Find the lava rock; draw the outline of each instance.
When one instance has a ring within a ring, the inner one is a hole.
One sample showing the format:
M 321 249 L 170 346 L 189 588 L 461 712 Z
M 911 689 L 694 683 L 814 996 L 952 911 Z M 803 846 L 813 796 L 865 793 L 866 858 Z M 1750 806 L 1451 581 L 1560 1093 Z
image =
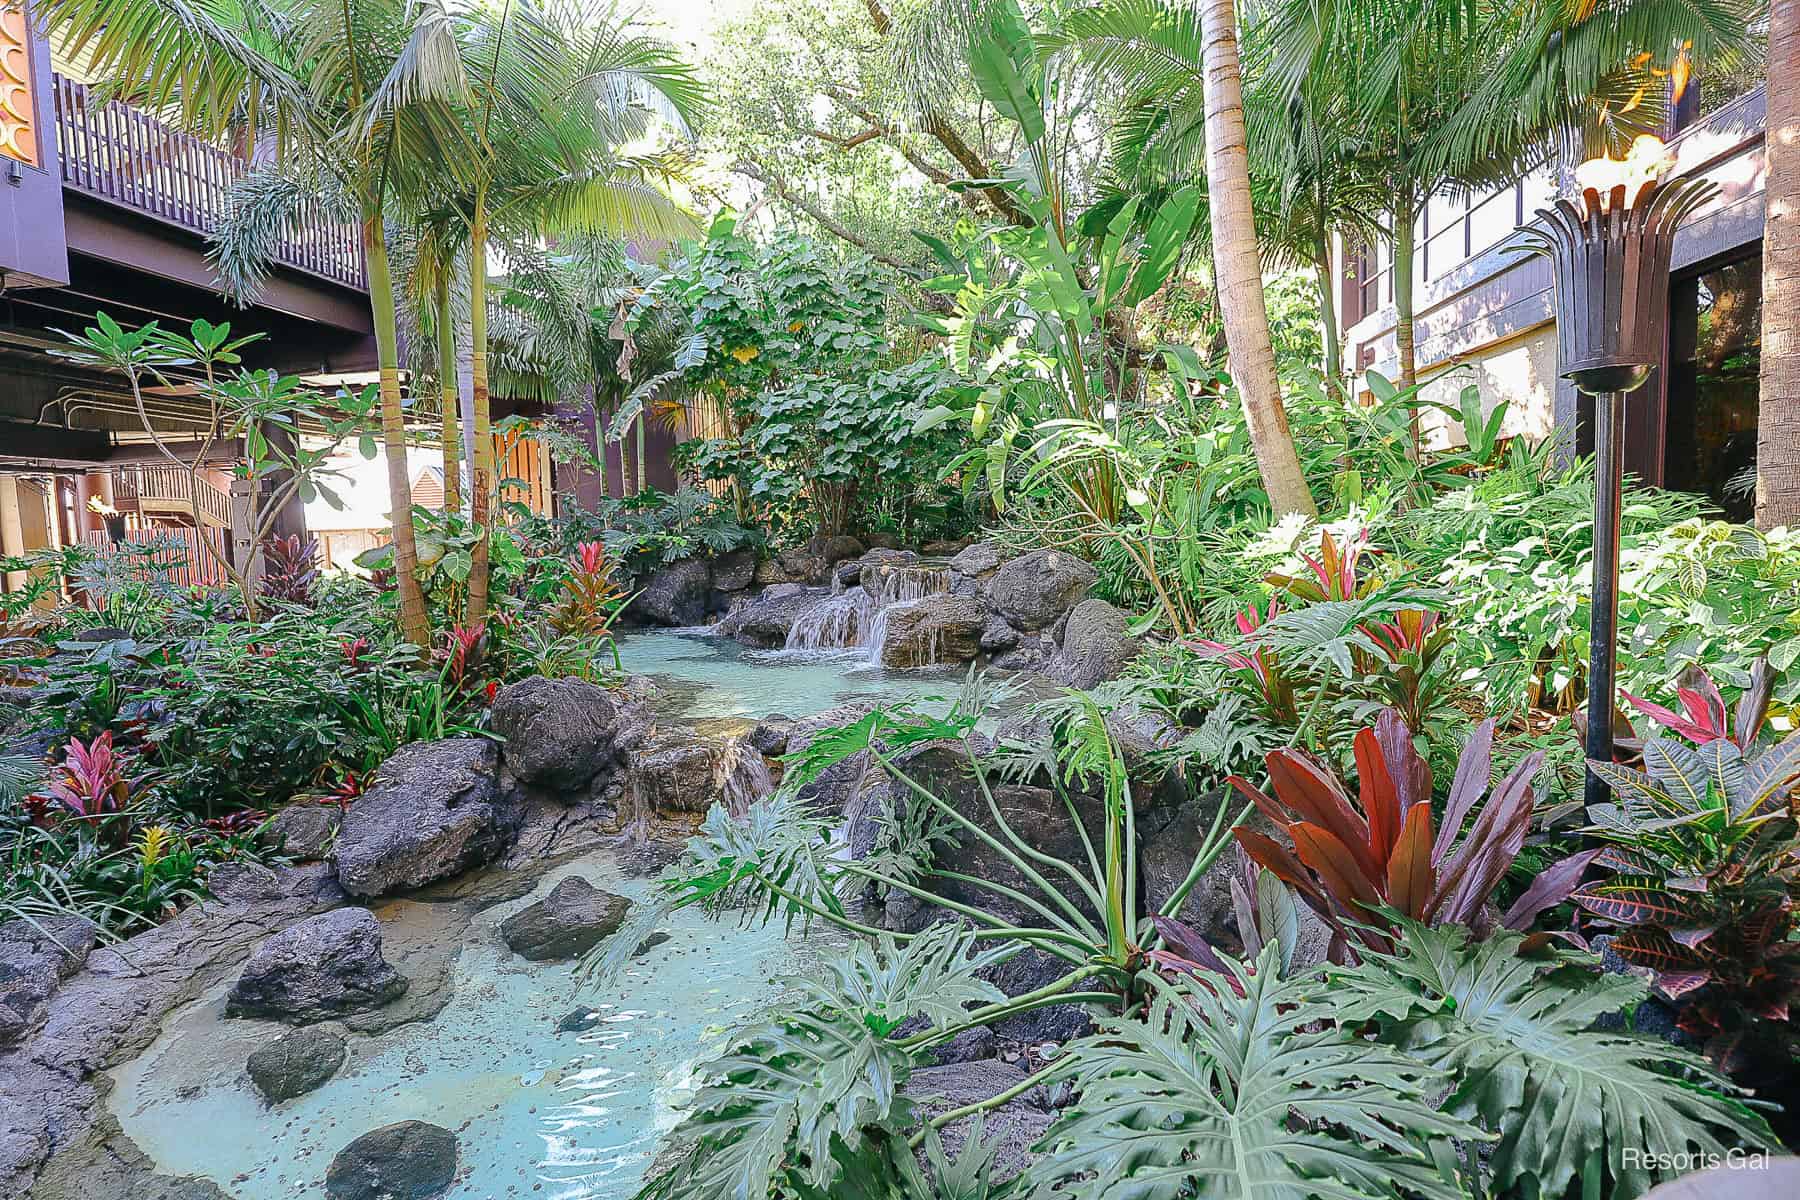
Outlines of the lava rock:
M 299 861 L 314 861 L 326 858 L 340 826 L 342 814 L 336 809 L 313 803 L 294 803 L 278 811 L 259 834 L 259 841 L 270 850 Z
M 721 633 L 745 644 L 761 648 L 778 648 L 785 645 L 789 632 L 798 616 L 813 603 L 828 594 L 824 588 L 808 588 L 795 582 L 771 585 L 757 596 L 746 598 L 736 603 L 718 627 Z
M 841 588 L 848 588 L 857 585 L 860 581 L 863 564 L 861 559 L 841 561 L 833 569 L 833 577 L 837 586 Z
M 575 792 L 586 788 L 602 777 L 610 778 L 622 760 L 625 749 L 642 735 L 649 719 L 647 711 L 610 690 L 581 679 L 532 676 L 500 689 L 492 705 L 491 727 L 506 740 L 502 755 L 511 775 L 525 785 L 557 792 Z
M 993 606 L 1015 627 L 1028 632 L 1050 627 L 1087 593 L 1096 581 L 1097 573 L 1090 564 L 1062 551 L 1039 549 L 1013 559 L 1001 565 L 988 582 L 988 595 Z
M 90 922 L 74 916 L 48 916 L 34 920 L 17 919 L 0 924 L 0 1047 L 20 1041 L 42 1015 L 47 1002 L 60 985 L 80 970 L 96 943 L 96 931 Z
M 334 848 L 339 879 L 348 893 L 362 897 L 382 896 L 399 889 L 420 887 L 490 861 L 507 848 L 515 828 L 516 814 L 500 799 L 495 781 L 497 758 L 494 743 L 484 738 L 460 738 L 404 745 L 377 771 L 373 785 L 350 807 L 343 820 Z
M 755 551 L 747 547 L 732 551 L 712 560 L 710 566 L 711 587 L 720 592 L 738 592 L 750 587 L 754 581 L 757 562 Z
M 546 896 L 506 918 L 500 925 L 500 936 L 510 949 L 531 961 L 556 961 L 583 955 L 604 938 L 615 932 L 626 918 L 632 905 L 629 900 L 597 888 L 580 876 L 569 876 L 558 883 Z
M 829 567 L 843 560 L 856 558 L 865 554 L 867 548 L 862 541 L 852 535 L 833 535 L 814 538 L 809 549 Z
M 629 605 L 626 616 L 641 622 L 668 627 L 687 627 L 700 624 L 705 618 L 712 581 L 708 563 L 698 558 L 688 558 L 664 566 L 651 573 Z
M 378 1128 L 355 1139 L 334 1157 L 326 1173 L 325 1190 L 330 1200 L 429 1200 L 446 1190 L 455 1177 L 458 1158 L 458 1140 L 451 1131 L 425 1122 L 405 1121 Z
M 1070 612 L 1060 638 L 1060 649 L 1047 666 L 1045 673 L 1058 683 L 1068 687 L 1087 690 L 1122 674 L 1126 666 L 1142 649 L 1141 644 L 1127 632 L 1128 620 L 1126 614 L 1105 600 L 1091 598 L 1082 601 Z
M 344 1038 L 329 1030 L 313 1027 L 292 1030 L 252 1052 L 246 1065 L 250 1079 L 266 1100 L 275 1103 L 303 1095 L 316 1089 L 334 1076 L 347 1060 L 348 1048 Z
M 786 754 L 792 720 L 783 715 L 775 714 L 765 718 L 749 730 L 745 737 L 746 742 L 761 754 L 770 757 Z
M 820 584 L 825 581 L 828 564 L 812 547 L 808 546 L 791 548 L 783 551 L 778 555 L 779 566 L 787 579 L 810 584 Z
M 854 579 L 846 582 L 859 583 L 870 597 L 878 597 L 884 594 L 884 580 L 896 570 L 917 563 L 918 555 L 912 551 L 902 550 L 877 550 L 867 552 L 856 564 L 857 573 Z
M 967 546 L 966 542 L 951 540 L 937 540 L 923 544 L 920 548 L 921 554 L 932 557 L 951 557 L 961 552 Z
M 980 640 L 987 618 L 980 605 L 972 598 L 940 593 L 888 608 L 885 613 L 885 632 L 880 649 L 882 665 L 892 668 L 908 668 L 940 663 L 968 662 L 980 654 Z
M 602 1024 L 606 1017 L 601 1011 L 585 1008 L 578 1008 L 564 1015 L 557 1023 L 556 1031 L 562 1033 L 572 1033 L 586 1032 Z
M 706 813 L 720 794 L 717 771 L 721 748 L 718 743 L 684 727 L 660 729 L 630 755 L 626 784 L 639 814 Z
M 407 983 L 383 957 L 380 924 L 368 909 L 347 907 L 312 916 L 266 939 L 252 955 L 227 997 L 227 1017 L 258 1017 L 303 1024 L 379 1007 L 400 997 L 407 989 Z
M 903 1090 L 915 1103 L 921 1120 L 973 1103 L 982 1102 L 1021 1083 L 1029 1074 L 1022 1066 L 993 1059 L 987 1059 L 914 1069 Z M 1055 1117 L 1045 1089 L 1038 1087 L 982 1115 L 982 1139 L 998 1143 L 990 1181 L 997 1184 L 1022 1172 L 1035 1156 L 1030 1148 L 1040 1140 Z M 949 1123 L 939 1131 L 944 1151 L 953 1160 L 961 1154 L 974 1122 L 968 1119 Z
M 656 948 L 670 941 L 672 936 L 664 932 L 656 931 L 645 937 L 633 951 L 632 958 L 642 958 Z
M 985 540 L 973 543 L 954 555 L 950 562 L 951 569 L 961 574 L 973 577 L 982 577 L 998 569 L 1007 556 L 1005 549 L 998 541 Z
M 997 614 L 989 614 L 979 637 L 979 647 L 984 653 L 993 654 L 1011 650 L 1019 646 L 1022 639 L 1020 632 L 1007 623 L 1005 619 Z

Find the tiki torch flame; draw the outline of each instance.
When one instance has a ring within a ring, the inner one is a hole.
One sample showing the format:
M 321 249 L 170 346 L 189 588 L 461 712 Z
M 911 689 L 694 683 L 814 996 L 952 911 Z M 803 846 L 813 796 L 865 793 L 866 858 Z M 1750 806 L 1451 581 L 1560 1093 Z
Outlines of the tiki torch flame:
M 1605 156 L 1584 161 L 1575 171 L 1576 184 L 1583 194 L 1591 191 L 1597 194 L 1600 211 L 1612 208 L 1615 189 L 1624 187 L 1623 205 L 1628 208 L 1642 195 L 1646 186 L 1660 180 L 1674 165 L 1674 158 L 1660 138 L 1647 134 L 1636 137 L 1623 160 Z

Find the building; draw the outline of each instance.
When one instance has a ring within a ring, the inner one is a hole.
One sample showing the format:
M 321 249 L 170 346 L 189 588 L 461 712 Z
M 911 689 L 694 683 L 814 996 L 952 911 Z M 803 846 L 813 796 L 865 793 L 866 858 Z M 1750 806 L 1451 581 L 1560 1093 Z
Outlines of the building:
M 1667 343 L 1662 363 L 1627 406 L 1624 468 L 1646 484 L 1704 494 L 1733 518 L 1749 519 L 1754 494 L 1744 486 L 1754 462 L 1760 352 L 1764 89 L 1757 85 L 1734 97 L 1696 97 L 1681 110 L 1669 140 L 1677 174 L 1708 176 L 1720 185 L 1720 195 L 1682 228 L 1675 246 Z M 1425 397 L 1450 403 L 1470 381 L 1480 387 L 1486 407 L 1509 400 L 1508 433 L 1558 439 L 1579 453 L 1592 452 L 1591 403 L 1558 375 L 1552 280 L 1548 260 L 1527 257 L 1505 245 L 1513 230 L 1556 195 L 1573 188 L 1561 169 L 1548 168 L 1502 189 L 1458 199 L 1435 197 L 1418 223 L 1414 286 L 1416 359 Z M 1380 246 L 1339 255 L 1346 365 L 1397 377 L 1391 256 Z M 1459 436 L 1441 423 L 1427 433 L 1441 441 Z M 1694 112 L 1704 98 L 1711 111 Z

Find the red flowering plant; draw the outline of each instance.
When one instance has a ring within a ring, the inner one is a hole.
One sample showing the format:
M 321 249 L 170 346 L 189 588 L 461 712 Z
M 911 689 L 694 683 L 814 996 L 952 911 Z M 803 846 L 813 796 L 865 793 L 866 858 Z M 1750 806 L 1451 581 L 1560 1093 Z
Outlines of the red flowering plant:
M 1759 661 L 1734 712 L 1704 671 L 1688 671 L 1677 686 L 1677 709 L 1629 696 L 1632 703 L 1676 737 L 1653 734 L 1641 742 L 1641 765 L 1590 761 L 1612 790 L 1613 802 L 1590 806 L 1588 836 L 1607 844 L 1593 862 L 1604 874 L 1572 895 L 1577 905 L 1612 935 L 1607 947 L 1628 964 L 1648 972 L 1658 992 L 1679 1006 L 1678 1022 L 1723 1069 L 1736 1071 L 1790 1059 L 1800 1044 L 1791 1016 L 1800 1003 L 1800 915 L 1794 898 L 1800 875 L 1800 733 L 1770 745 L 1766 717 L 1774 677 L 1765 661 Z
M 68 741 L 63 761 L 51 768 L 44 790 L 31 798 L 30 811 L 43 813 L 43 823 L 49 823 L 54 817 L 81 822 L 113 842 L 123 843 L 131 825 L 130 807 L 141 783 L 128 771 L 129 759 L 114 747 L 112 733 L 106 730 L 85 743 L 78 738 Z

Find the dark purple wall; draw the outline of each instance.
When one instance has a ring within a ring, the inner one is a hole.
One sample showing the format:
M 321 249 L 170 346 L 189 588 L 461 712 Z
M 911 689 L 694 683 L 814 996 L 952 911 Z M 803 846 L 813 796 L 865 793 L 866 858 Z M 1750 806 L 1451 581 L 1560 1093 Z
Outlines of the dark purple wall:
M 648 485 L 663 491 L 674 491 L 679 481 L 670 458 L 678 439 L 674 434 L 652 423 L 645 433 Z M 592 509 L 602 497 L 601 478 L 593 472 L 557 464 L 556 492 L 559 496 L 569 497 L 583 509 Z M 582 402 L 558 406 L 556 416 L 582 432 L 591 447 L 594 443 L 595 418 L 592 403 Z M 624 478 L 619 444 L 609 442 L 604 445 L 607 488 L 605 494 L 618 499 L 624 495 Z M 635 453 L 635 433 L 630 438 Z M 633 476 L 635 480 L 636 466 L 633 462 Z
M 36 35 L 30 0 L 24 0 L 28 45 L 33 87 L 33 125 L 36 165 L 28 165 L 8 156 L 0 156 L 0 278 L 8 287 L 67 284 L 69 277 L 64 235 L 64 214 L 51 87 L 52 69 L 46 42 Z

